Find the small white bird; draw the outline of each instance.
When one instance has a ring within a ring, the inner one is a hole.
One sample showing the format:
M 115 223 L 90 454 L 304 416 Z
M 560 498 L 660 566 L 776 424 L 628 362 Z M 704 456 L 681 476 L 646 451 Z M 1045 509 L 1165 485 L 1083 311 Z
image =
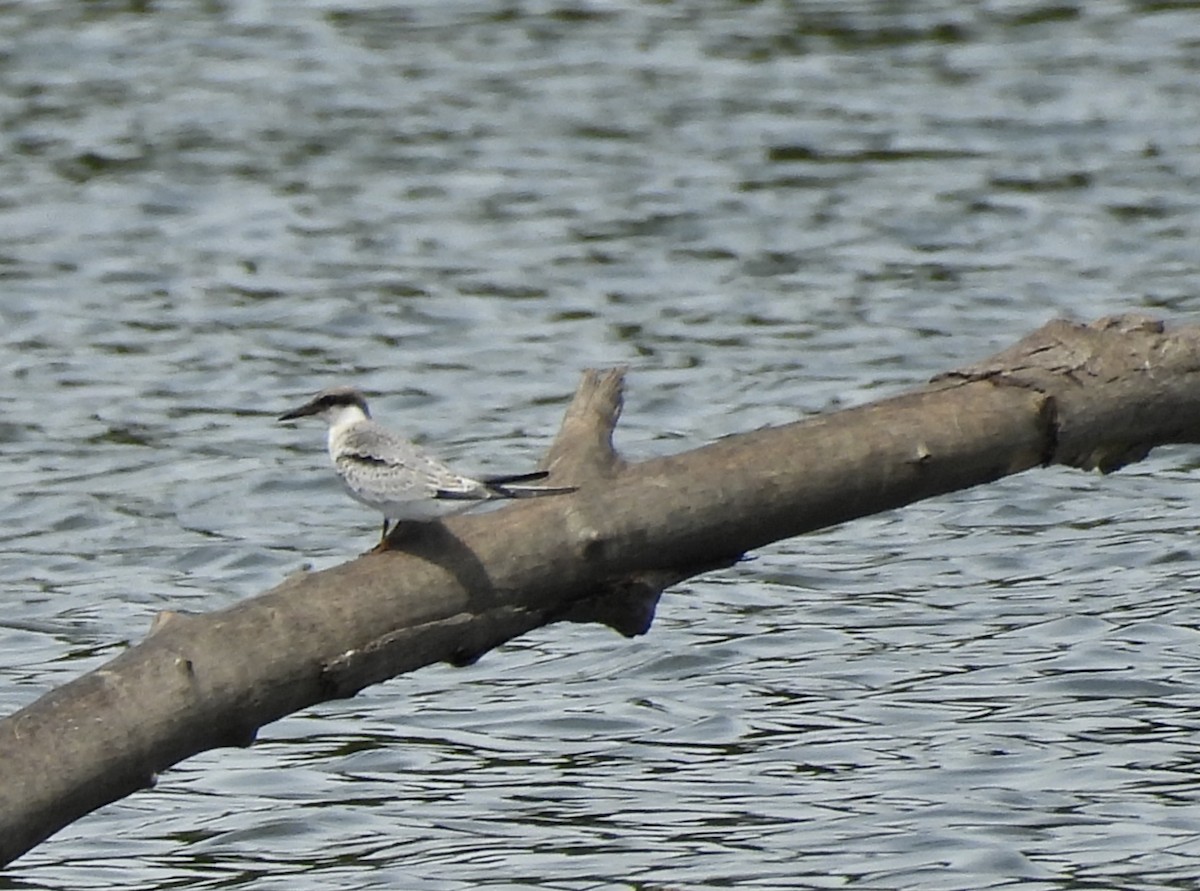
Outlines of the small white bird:
M 367 401 L 359 390 L 345 386 L 325 389 L 303 405 L 278 417 L 280 422 L 316 415 L 328 423 L 328 453 L 349 496 L 384 515 L 383 528 L 378 550 L 388 549 L 389 522 L 397 523 L 392 532 L 404 521 L 428 522 L 444 516 L 461 513 L 491 501 L 564 494 L 576 491 L 575 487 L 557 487 L 521 485 L 548 477 L 545 471 L 476 479 L 458 474 L 411 443 L 371 420 Z

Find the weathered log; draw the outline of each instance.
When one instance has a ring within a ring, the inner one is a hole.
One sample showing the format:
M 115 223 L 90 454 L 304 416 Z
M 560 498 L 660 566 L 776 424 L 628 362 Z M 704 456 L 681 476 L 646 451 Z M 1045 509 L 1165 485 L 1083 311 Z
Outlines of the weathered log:
M 523 502 L 494 513 L 420 526 L 391 552 L 365 555 L 330 570 L 297 574 L 265 594 L 214 613 L 161 615 L 146 640 L 0 722 L 0 864 L 8 863 L 74 819 L 152 784 L 157 772 L 210 747 L 251 744 L 260 726 L 320 701 L 353 695 L 368 685 L 440 660 L 463 663 L 528 630 L 559 620 L 603 622 L 630 636 L 646 632 L 663 588 L 708 569 L 729 565 L 761 545 L 1049 463 L 1111 471 L 1163 443 L 1200 441 L 1200 328 L 1173 329 L 1140 317 L 1117 317 L 1086 326 L 1054 321 L 985 363 L 939 376 L 921 389 L 875 403 L 729 438 L 683 454 L 628 465 L 615 454 L 610 440 L 620 409 L 623 371 L 587 372 L 544 463 L 553 482 L 578 485 L 574 495 Z

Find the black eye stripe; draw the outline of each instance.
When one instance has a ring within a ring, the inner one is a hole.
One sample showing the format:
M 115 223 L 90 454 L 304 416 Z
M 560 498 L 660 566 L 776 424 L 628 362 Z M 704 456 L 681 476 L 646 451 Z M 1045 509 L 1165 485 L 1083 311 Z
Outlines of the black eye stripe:
M 351 394 L 329 394 L 318 398 L 314 401 L 314 405 L 320 409 L 342 406 L 357 405 L 363 408 L 363 400 Z

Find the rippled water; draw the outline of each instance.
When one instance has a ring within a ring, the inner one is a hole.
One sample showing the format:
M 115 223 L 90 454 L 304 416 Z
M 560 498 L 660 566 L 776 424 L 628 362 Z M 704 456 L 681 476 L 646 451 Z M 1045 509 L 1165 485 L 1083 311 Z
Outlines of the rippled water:
M 888 394 L 1004 346 L 1058 313 L 1084 318 L 1137 308 L 1188 322 L 1200 307 L 1200 105 L 1195 101 L 1200 20 L 1188 3 L 863 3 L 31 3 L 0 6 L 0 345 L 4 618 L 0 625 L 0 705 L 8 712 L 120 651 L 162 608 L 212 609 L 265 590 L 304 562 L 333 565 L 370 543 L 376 520 L 341 495 L 324 465 L 318 428 L 277 428 L 273 415 L 331 380 L 352 380 L 377 393 L 376 413 L 468 467 L 522 469 L 546 446 L 582 367 L 630 363 L 630 392 L 618 444 L 635 459 Z M 771 547 L 750 562 L 669 592 L 649 636 L 629 642 L 597 628 L 548 627 L 466 669 L 431 668 L 272 725 L 253 749 L 210 752 L 165 774 L 159 786 L 79 821 L 0 876 L 0 887 L 337 889 L 594 888 L 1153 888 L 1191 885 L 1200 866 L 1200 717 L 1193 449 L 1171 449 L 1109 479 L 1048 469 Z

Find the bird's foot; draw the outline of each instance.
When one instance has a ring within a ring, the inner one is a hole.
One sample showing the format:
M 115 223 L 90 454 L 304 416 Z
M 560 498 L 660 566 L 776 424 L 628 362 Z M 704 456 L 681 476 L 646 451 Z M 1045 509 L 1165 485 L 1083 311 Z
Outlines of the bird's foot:
M 378 543 L 366 553 L 371 554 L 383 553 L 393 549 L 393 539 L 397 537 L 401 530 L 403 523 L 397 522 L 389 530 L 387 521 L 385 520 L 383 526 L 381 537 Z

